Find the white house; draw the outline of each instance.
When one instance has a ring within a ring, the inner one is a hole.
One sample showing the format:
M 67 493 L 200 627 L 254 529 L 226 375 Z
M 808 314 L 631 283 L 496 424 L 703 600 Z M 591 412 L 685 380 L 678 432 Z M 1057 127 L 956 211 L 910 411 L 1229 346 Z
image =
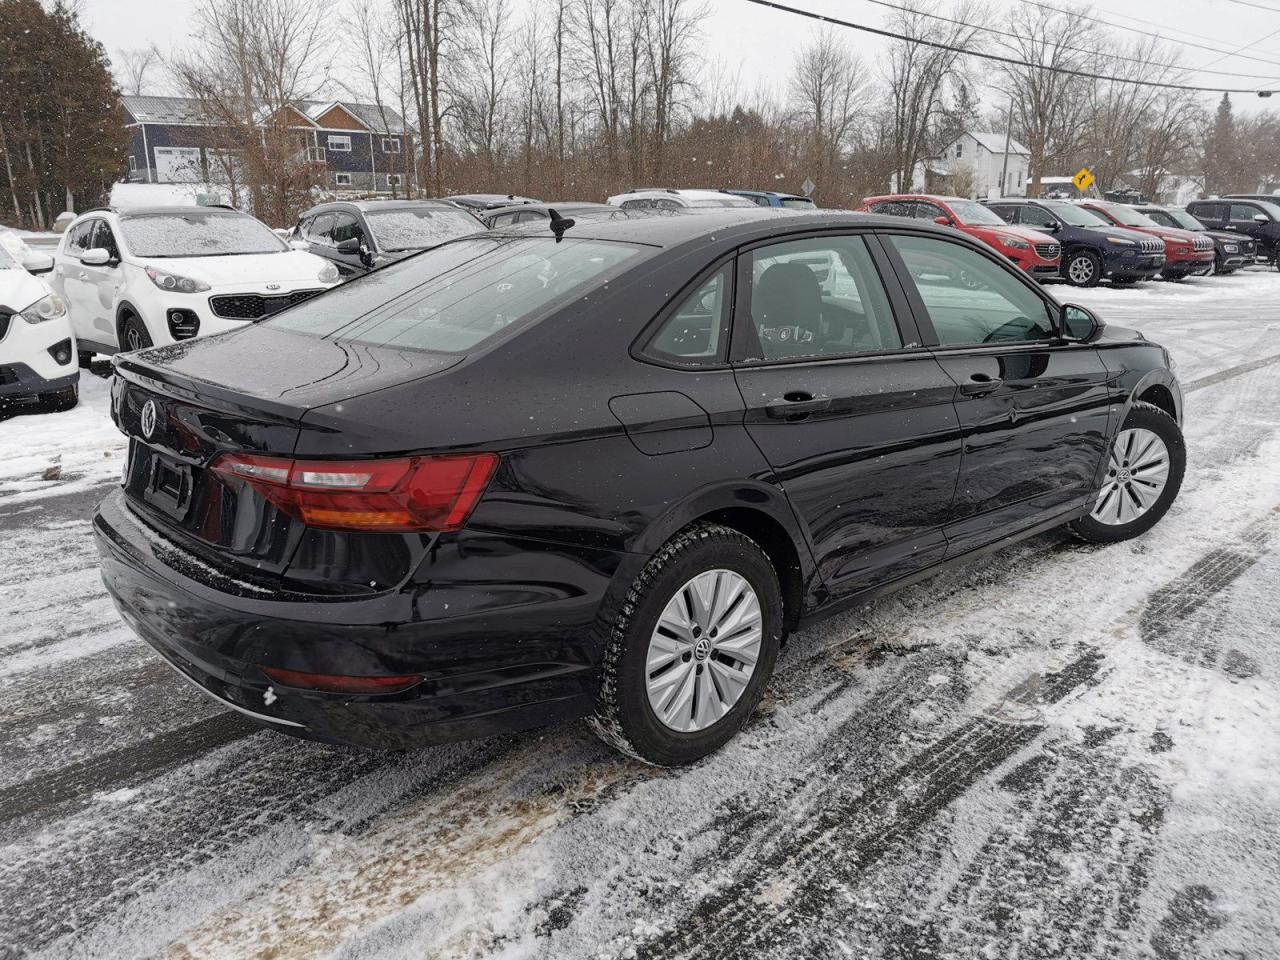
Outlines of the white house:
M 975 199 L 1005 196 L 1025 196 L 1025 183 L 1029 169 L 1030 153 L 1024 145 L 1010 137 L 1008 141 L 1008 160 L 1006 165 L 1006 137 L 1004 133 L 965 132 L 944 147 L 938 156 L 925 161 L 920 179 L 924 180 L 927 190 L 943 189 Z

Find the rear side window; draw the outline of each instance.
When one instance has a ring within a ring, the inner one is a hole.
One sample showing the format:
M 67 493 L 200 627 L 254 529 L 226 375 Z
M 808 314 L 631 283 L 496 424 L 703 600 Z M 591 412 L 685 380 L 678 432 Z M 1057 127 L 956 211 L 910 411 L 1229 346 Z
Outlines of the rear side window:
M 263 322 L 285 329 L 352 343 L 450 353 L 466 352 L 500 335 L 509 334 L 597 287 L 640 258 L 642 248 L 623 243 L 534 237 L 477 237 L 452 242 L 347 283 Z
M 1054 334 L 1047 304 L 1008 269 L 963 245 L 932 238 L 890 235 L 889 240 L 900 254 L 942 346 L 955 346 L 1050 340 Z
M 903 346 L 879 275 L 861 236 L 836 236 L 804 239 L 758 248 L 748 254 L 751 261 L 750 325 L 759 345 L 748 348 L 748 358 L 761 357 L 767 361 L 844 356 L 899 348 Z
M 1220 221 L 1225 218 L 1226 204 L 1206 203 L 1188 205 L 1188 211 L 1201 220 L 1216 221 Z
M 688 365 L 702 365 L 723 362 L 725 356 L 724 343 L 729 311 L 730 267 L 726 265 L 714 273 L 683 301 L 650 341 L 644 352 L 658 359 Z
M 910 202 L 900 201 L 884 201 L 870 205 L 870 211 L 878 214 L 911 218 L 913 214 L 912 210 L 913 206 Z

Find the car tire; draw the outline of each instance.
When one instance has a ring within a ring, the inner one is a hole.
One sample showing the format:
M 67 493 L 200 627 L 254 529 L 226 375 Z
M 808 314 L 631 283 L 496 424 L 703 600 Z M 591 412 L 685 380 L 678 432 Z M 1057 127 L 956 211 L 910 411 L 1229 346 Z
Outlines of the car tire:
M 78 385 L 74 384 L 62 390 L 46 394 L 42 394 L 40 398 L 43 404 L 51 411 L 58 412 L 69 410 L 77 406 L 79 400 Z
M 1068 255 L 1063 261 L 1062 274 L 1071 285 L 1078 287 L 1092 287 L 1097 285 L 1102 278 L 1102 263 L 1098 255 L 1088 250 L 1077 250 Z
M 152 346 L 153 342 L 142 320 L 135 314 L 130 313 L 126 315 L 121 327 L 120 347 L 122 351 L 127 352 L 143 349 Z
M 1159 407 L 1140 401 L 1133 405 L 1111 446 L 1107 473 L 1101 490 L 1093 502 L 1090 513 L 1072 522 L 1070 527 L 1078 537 L 1093 543 L 1115 543 L 1136 537 L 1150 530 L 1166 513 L 1178 495 L 1185 471 L 1185 446 L 1181 430 L 1175 420 Z
M 631 586 L 605 646 L 596 712 L 587 722 L 601 739 L 627 755 L 658 766 L 678 766 L 695 762 L 720 748 L 739 731 L 757 705 L 770 678 L 782 638 L 782 598 L 777 574 L 767 555 L 754 541 L 736 530 L 714 523 L 697 523 L 680 532 L 655 553 Z

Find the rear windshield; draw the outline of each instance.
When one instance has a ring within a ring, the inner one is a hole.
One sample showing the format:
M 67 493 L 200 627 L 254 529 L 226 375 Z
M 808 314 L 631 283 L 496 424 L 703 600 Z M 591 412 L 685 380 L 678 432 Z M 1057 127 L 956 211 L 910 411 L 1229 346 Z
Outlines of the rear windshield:
M 805 198 L 781 198 L 779 202 L 782 207 L 794 209 L 816 209 L 816 205 L 811 199 Z
M 127 247 L 136 257 L 167 258 L 258 254 L 284 252 L 290 248 L 261 222 L 247 215 L 207 212 L 194 208 L 191 212 L 121 216 L 120 224 Z
M 484 226 L 468 213 L 454 209 L 399 208 L 365 213 L 367 222 L 379 249 L 387 252 L 413 250 L 434 246 L 455 238 L 483 230 Z
M 264 322 L 279 328 L 353 343 L 451 353 L 465 352 L 535 320 L 555 308 L 599 286 L 641 256 L 642 247 L 605 241 L 503 236 L 456 240 L 348 283 Z

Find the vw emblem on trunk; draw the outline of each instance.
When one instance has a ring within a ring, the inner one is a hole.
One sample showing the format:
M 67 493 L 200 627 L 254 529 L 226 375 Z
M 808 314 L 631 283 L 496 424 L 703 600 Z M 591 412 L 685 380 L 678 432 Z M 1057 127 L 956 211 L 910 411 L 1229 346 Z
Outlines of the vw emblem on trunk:
M 271 290 L 279 290 L 281 286 L 279 283 L 266 283 L 266 289 Z
M 157 416 L 157 409 L 154 401 L 148 400 L 142 409 L 140 426 L 144 438 L 150 439 L 155 431 Z

